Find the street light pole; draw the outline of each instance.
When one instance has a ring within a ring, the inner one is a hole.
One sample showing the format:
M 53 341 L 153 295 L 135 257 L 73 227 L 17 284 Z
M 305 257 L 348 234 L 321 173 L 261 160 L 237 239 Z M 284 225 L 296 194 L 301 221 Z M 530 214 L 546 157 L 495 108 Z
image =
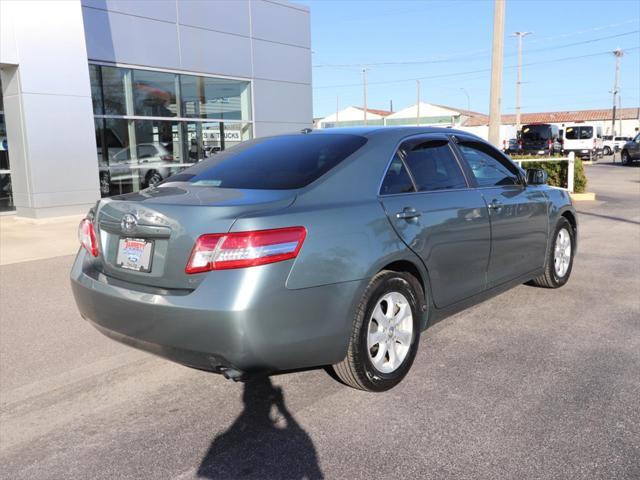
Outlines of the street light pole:
M 505 5 L 505 0 L 495 0 L 494 9 L 493 41 L 492 50 L 491 84 L 490 93 L 489 140 L 494 146 L 499 147 L 500 140 L 501 108 L 501 89 L 503 65 L 504 31 Z
M 620 59 L 624 54 L 623 50 L 619 48 L 612 52 L 616 58 L 615 59 L 615 72 L 613 92 L 612 124 L 612 129 L 611 133 L 614 137 L 616 133 L 615 127 L 616 115 L 616 102 L 619 91 L 619 77 Z
M 522 41 L 523 37 L 531 34 L 533 32 L 516 32 L 512 35 L 517 37 L 518 47 L 518 62 L 517 71 L 516 94 L 516 128 L 519 132 L 521 128 L 521 95 L 522 73 Z

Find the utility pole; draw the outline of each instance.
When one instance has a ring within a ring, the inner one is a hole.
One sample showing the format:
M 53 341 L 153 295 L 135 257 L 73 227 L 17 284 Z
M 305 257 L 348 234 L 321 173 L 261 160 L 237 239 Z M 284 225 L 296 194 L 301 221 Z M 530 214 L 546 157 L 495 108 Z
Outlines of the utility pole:
M 622 111 L 621 97 L 619 93 L 618 94 L 618 111 L 620 114 L 619 123 L 618 121 L 619 130 L 618 130 L 620 135 L 622 135 L 622 115 L 621 111 Z
M 367 125 L 367 108 L 368 110 L 367 103 L 367 71 L 364 67 L 362 71 L 363 75 L 363 87 L 364 109 L 364 125 Z
M 417 93 L 416 114 L 416 123 L 418 127 L 420 124 L 420 81 L 416 80 Z
M 521 95 L 522 73 L 522 41 L 523 37 L 531 34 L 533 32 L 516 32 L 512 35 L 517 37 L 518 47 L 518 64 L 517 71 L 516 94 L 516 128 L 519 132 L 521 128 Z
M 505 6 L 505 0 L 495 0 L 494 9 L 493 39 L 492 52 L 492 59 L 490 97 L 489 140 L 494 146 L 499 147 L 499 143 L 501 118 L 501 90 L 503 66 L 504 30 Z
M 616 135 L 615 123 L 616 119 L 616 102 L 619 91 L 619 77 L 620 59 L 625 53 L 619 48 L 612 52 L 615 57 L 615 72 L 613 92 L 612 126 L 612 130 L 611 132 L 612 136 Z

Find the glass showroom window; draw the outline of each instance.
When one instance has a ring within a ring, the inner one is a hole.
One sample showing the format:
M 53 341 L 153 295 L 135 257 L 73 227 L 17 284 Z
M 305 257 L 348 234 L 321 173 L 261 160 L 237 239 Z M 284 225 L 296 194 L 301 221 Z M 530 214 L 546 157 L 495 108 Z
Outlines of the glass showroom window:
M 3 103 L 2 91 L 2 87 L 0 83 L 0 212 L 3 212 L 15 210 L 12 193 L 8 146 Z
M 152 186 L 172 175 L 220 151 L 252 138 L 250 83 L 245 81 L 105 66 L 90 64 L 90 73 L 100 173 L 101 195 L 108 196 L 131 192 Z

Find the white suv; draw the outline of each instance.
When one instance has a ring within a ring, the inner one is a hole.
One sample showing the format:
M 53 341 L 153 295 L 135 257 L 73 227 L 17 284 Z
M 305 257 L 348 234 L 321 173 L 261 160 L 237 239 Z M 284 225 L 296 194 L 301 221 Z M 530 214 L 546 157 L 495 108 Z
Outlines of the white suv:
M 631 140 L 631 137 L 617 136 L 603 136 L 603 151 L 604 155 L 610 155 L 616 151 L 621 150 L 625 143 Z

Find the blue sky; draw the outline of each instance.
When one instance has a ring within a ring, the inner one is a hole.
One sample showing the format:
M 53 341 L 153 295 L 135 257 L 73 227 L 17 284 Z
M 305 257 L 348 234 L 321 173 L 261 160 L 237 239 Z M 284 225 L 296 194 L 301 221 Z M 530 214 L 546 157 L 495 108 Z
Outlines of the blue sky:
M 337 96 L 341 107 L 363 104 L 361 64 L 379 64 L 387 62 L 424 62 L 419 64 L 372 65 L 368 67 L 368 104 L 370 108 L 388 109 L 391 100 L 396 111 L 416 102 L 416 78 L 421 78 L 421 99 L 425 101 L 467 109 L 467 91 L 471 110 L 488 112 L 493 10 L 493 0 L 375 1 L 297 0 L 311 9 L 314 116 L 323 116 L 335 112 Z M 507 0 L 506 13 L 502 112 L 515 113 L 516 39 L 508 35 L 516 31 L 530 31 L 534 33 L 524 39 L 522 101 L 523 112 L 566 110 L 610 107 L 614 73 L 614 58 L 612 54 L 601 54 L 621 47 L 628 50 L 622 60 L 620 81 L 622 106 L 640 106 L 640 3 L 636 0 L 601 1 L 589 0 L 550 1 Z

